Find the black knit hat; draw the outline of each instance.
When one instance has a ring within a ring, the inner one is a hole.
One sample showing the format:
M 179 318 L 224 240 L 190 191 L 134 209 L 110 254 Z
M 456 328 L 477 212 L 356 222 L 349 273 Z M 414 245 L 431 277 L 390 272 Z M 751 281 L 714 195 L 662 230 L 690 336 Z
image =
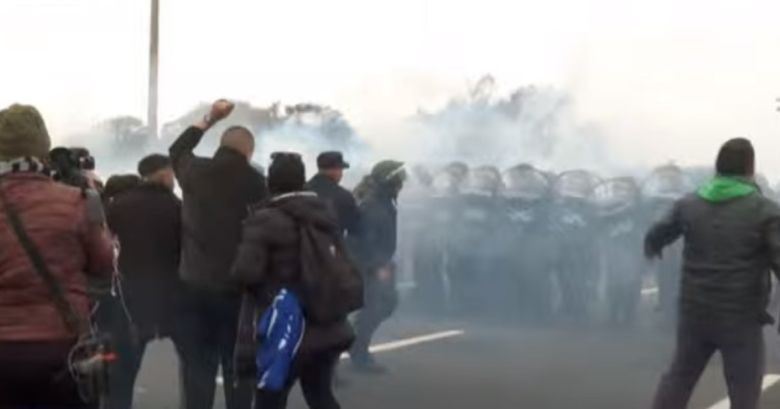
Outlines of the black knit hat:
M 138 173 L 143 177 L 148 177 L 161 170 L 172 166 L 169 157 L 161 154 L 152 154 L 145 157 L 139 162 L 138 167 Z
M 110 199 L 141 184 L 142 183 L 141 179 L 138 175 L 128 174 L 124 174 L 120 175 L 112 175 L 107 181 L 104 188 L 103 195 L 104 199 Z
M 717 174 L 727 176 L 753 176 L 755 168 L 755 156 L 754 149 L 751 142 L 745 138 L 735 138 L 726 142 L 720 149 L 716 162 L 716 170 Z
M 284 152 L 276 152 L 271 155 L 272 161 L 268 170 L 268 187 L 271 194 L 276 195 L 303 190 L 305 183 L 305 166 L 300 155 L 296 153 Z

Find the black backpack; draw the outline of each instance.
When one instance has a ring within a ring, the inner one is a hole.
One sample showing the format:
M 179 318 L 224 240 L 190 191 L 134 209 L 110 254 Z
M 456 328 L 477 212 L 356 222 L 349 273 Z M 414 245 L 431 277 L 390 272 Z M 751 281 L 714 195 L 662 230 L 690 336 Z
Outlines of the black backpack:
M 364 292 L 362 276 L 346 252 L 343 237 L 309 223 L 299 221 L 301 269 L 301 285 L 300 290 L 305 316 L 313 323 L 323 325 L 333 324 L 343 320 L 351 313 L 363 307 L 364 299 Z

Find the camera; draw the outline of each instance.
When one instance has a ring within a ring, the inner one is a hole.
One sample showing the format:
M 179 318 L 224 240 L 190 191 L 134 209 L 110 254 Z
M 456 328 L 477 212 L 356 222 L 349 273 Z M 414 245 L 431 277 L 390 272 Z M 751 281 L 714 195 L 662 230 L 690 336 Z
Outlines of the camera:
M 79 147 L 70 148 L 64 147 L 58 147 L 51 150 L 49 154 L 49 158 L 55 180 L 76 187 L 86 189 L 92 187 L 87 173 L 95 170 L 96 161 L 87 148 Z

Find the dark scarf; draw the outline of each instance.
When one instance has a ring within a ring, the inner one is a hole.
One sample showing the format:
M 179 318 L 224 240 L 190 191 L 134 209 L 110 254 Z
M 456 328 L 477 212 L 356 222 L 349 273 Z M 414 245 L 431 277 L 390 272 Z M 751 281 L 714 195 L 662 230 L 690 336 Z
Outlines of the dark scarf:
M 23 158 L 18 158 L 7 161 L 0 161 L 0 177 L 17 173 L 38 173 L 50 177 L 51 175 L 49 168 L 45 166 L 42 162 L 35 158 L 29 157 L 21 157 Z

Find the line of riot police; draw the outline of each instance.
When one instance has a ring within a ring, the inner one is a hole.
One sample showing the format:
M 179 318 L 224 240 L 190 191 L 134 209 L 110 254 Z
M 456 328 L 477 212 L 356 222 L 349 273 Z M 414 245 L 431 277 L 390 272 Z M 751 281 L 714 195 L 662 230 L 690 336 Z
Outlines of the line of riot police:
M 672 165 L 658 167 L 643 179 L 631 177 L 601 178 L 588 170 L 573 170 L 556 174 L 543 171 L 528 164 L 520 164 L 502 172 L 494 166 L 469 167 L 466 163 L 453 162 L 433 172 L 421 166 L 415 168 L 405 196 L 400 199 L 401 243 L 400 263 L 409 271 L 409 303 L 420 313 L 464 319 L 514 321 L 527 324 L 607 322 L 618 326 L 636 324 L 638 310 L 643 294 L 654 298 L 658 322 L 669 324 L 674 320 L 681 252 L 680 247 L 668 251 L 660 262 L 649 264 L 642 257 L 642 237 L 649 224 L 667 211 L 675 200 L 690 192 L 701 175 L 694 169 L 685 169 Z

